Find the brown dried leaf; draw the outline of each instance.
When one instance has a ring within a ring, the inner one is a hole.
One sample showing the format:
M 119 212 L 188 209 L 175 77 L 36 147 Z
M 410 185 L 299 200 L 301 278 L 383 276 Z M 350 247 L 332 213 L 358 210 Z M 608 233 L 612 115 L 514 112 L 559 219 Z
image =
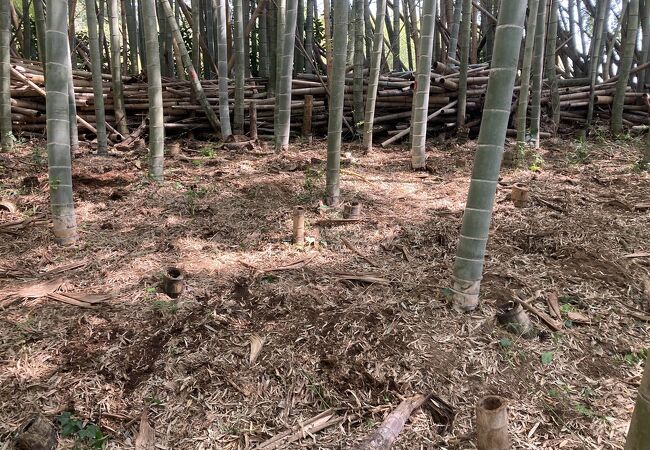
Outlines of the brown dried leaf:
M 148 414 L 144 410 L 141 416 L 139 431 L 137 436 L 135 440 L 135 450 L 155 450 L 155 430 L 151 426 L 148 421 Z
M 549 308 L 551 316 L 557 319 L 561 319 L 561 312 L 560 308 L 557 294 L 551 291 L 546 298 L 547 304 Z
M 567 313 L 568 317 L 573 323 L 578 324 L 591 324 L 591 319 L 590 319 L 586 316 L 578 312 L 572 311 L 571 311 Z
M 21 287 L 16 291 L 16 296 L 24 298 L 38 298 L 52 293 L 56 291 L 62 285 L 64 280 L 61 276 L 57 278 L 36 283 L 30 283 L 26 284 Z
M 264 339 L 256 335 L 251 335 L 250 340 L 250 348 L 251 346 L 249 361 L 251 365 L 255 363 L 260 353 L 264 343 Z

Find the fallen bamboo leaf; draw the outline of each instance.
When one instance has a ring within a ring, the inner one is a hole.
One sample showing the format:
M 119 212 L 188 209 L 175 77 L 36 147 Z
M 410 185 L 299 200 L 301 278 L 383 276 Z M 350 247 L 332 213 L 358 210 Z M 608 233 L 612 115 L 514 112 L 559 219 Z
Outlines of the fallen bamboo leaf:
M 8 200 L 0 200 L 0 210 L 4 210 L 9 212 L 10 213 L 15 213 L 19 210 L 18 209 L 14 203 Z
M 250 353 L 249 362 L 251 365 L 255 363 L 260 353 L 264 343 L 264 339 L 263 339 L 257 335 L 251 335 L 250 340 Z
M 148 415 L 146 411 L 143 411 L 141 417 L 139 430 L 135 440 L 135 450 L 155 450 L 155 431 L 149 423 L 148 419 Z
M 60 274 L 69 271 L 84 267 L 87 265 L 87 261 L 84 260 L 80 261 L 74 262 L 62 265 L 49 270 L 39 275 L 41 276 Z
M 428 400 L 429 396 L 424 394 L 418 394 L 402 401 L 395 410 L 392 411 L 384 420 L 381 425 L 370 434 L 360 445 L 356 447 L 356 450 L 387 450 L 391 448 L 408 419 L 414 411 L 424 404 Z
M 334 274 L 338 279 L 342 280 L 364 282 L 364 283 L 375 284 L 389 285 L 391 281 L 376 274 L 366 273 L 355 274 L 353 273 L 335 272 Z
M 634 206 L 634 210 L 640 211 L 649 210 L 650 208 L 650 203 L 640 203 L 635 205 Z
M 115 297 L 112 293 L 107 293 L 93 294 L 81 292 L 66 292 L 61 294 L 65 296 L 85 303 L 92 304 L 96 304 L 104 302 Z
M 79 307 L 90 309 L 95 308 L 95 305 L 81 301 L 75 299 L 62 294 L 56 293 L 51 293 L 46 296 L 53 300 Z
M 54 292 L 63 284 L 64 279 L 61 277 L 57 277 L 57 278 L 36 283 L 30 283 L 22 285 L 19 289 L 15 291 L 15 295 L 22 298 L 37 298 L 45 296 Z
M 534 314 L 541 320 L 550 328 L 554 331 L 560 331 L 562 327 L 559 323 L 545 313 L 541 311 L 529 303 L 528 303 L 518 298 L 517 297 L 517 301 L 526 309 L 530 312 Z
M 637 258 L 650 257 L 650 252 L 634 252 L 636 253 L 632 253 L 624 255 L 623 258 Z
M 575 311 L 572 311 L 568 312 L 567 317 L 575 324 L 591 324 L 591 320 L 586 316 L 581 313 Z
M 546 298 L 547 304 L 549 308 L 551 316 L 556 319 L 561 319 L 561 312 L 560 308 L 557 294 L 550 292 Z
M 345 419 L 337 417 L 333 409 L 329 409 L 306 421 L 298 423 L 290 429 L 280 433 L 257 445 L 253 450 L 264 450 L 285 449 L 291 443 L 304 438 L 308 435 L 312 436 L 315 433 L 331 426 L 341 423 Z
M 344 225 L 353 223 L 357 223 L 366 220 L 364 219 L 325 219 L 316 222 L 315 225 L 320 226 L 331 226 Z
M 638 311 L 630 311 L 629 314 L 639 320 L 646 322 L 650 322 L 650 315 L 642 313 Z

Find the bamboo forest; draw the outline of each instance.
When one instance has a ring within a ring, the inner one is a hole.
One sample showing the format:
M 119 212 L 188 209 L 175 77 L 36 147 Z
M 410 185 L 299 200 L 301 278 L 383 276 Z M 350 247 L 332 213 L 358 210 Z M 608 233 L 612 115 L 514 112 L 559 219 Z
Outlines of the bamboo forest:
M 0 0 L 0 450 L 109 449 L 163 450 L 424 449 L 464 450 L 549 449 L 650 450 L 650 441 L 650 181 L 650 0 Z

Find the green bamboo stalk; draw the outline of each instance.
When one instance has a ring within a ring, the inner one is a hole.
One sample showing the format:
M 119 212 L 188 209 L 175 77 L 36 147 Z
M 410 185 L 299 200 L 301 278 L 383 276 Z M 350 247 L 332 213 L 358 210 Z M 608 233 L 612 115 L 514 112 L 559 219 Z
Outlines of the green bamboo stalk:
M 650 61 L 650 0 L 643 0 L 643 10 L 640 9 L 640 23 L 642 30 L 642 46 L 639 61 L 643 63 Z M 650 69 L 646 69 L 638 72 L 638 83 L 639 91 L 643 91 L 646 83 L 650 83 Z
M 353 65 L 354 53 L 355 48 L 354 29 L 354 20 L 348 20 L 348 34 L 351 38 L 347 41 L 346 62 L 346 66 Z M 348 17 L 354 17 L 354 11 L 351 5 L 348 12 Z
M 137 25 L 138 23 L 137 31 L 139 54 L 139 63 L 141 68 L 146 71 L 146 48 L 144 30 L 144 22 L 143 15 L 142 0 L 138 0 L 136 4 L 137 14 Z M 101 39 L 100 41 L 100 47 L 101 45 Z
M 118 0 L 107 0 L 109 21 L 111 53 L 111 66 L 113 94 L 114 112 L 116 123 L 116 129 L 125 136 L 129 133 L 127 125 L 127 120 L 123 93 L 122 72 L 120 54 L 120 33 L 118 17 Z
M 37 39 L 37 44 L 39 59 L 45 67 L 46 56 L 45 58 L 45 22 L 44 7 L 43 0 L 34 0 L 34 6 L 35 24 Z
M 306 62 L 303 53 L 304 41 L 305 19 L 305 4 L 304 0 L 298 0 L 297 13 L 296 38 L 300 45 L 296 44 L 294 48 L 294 73 L 303 73 L 305 68 Z
M 407 50 L 407 60 L 408 66 L 406 70 L 412 71 L 414 67 L 414 63 L 412 50 L 411 37 L 411 26 L 409 8 L 404 4 L 403 13 L 404 28 L 405 34 L 405 38 Z
M 258 32 L 259 44 L 258 46 L 259 50 L 259 60 L 258 64 L 259 68 L 259 77 L 268 78 L 269 74 L 269 56 L 267 24 L 268 2 L 265 2 L 261 14 L 258 18 L 258 26 L 259 34 Z
M 147 58 L 147 77 L 149 112 L 149 174 L 154 180 L 162 181 L 164 169 L 164 123 L 161 75 L 161 66 L 159 57 L 158 22 L 155 0 L 140 0 L 142 4 L 143 25 Z
M 259 24 L 258 26 L 259 34 L 258 32 L 259 42 L 259 67 L 260 77 L 264 78 L 268 78 L 269 74 L 269 40 L 267 24 L 267 16 L 269 8 L 268 2 L 265 2 L 261 13 L 257 20 Z
M 526 8 L 526 3 L 519 0 L 502 0 L 496 30 L 492 62 L 472 176 L 460 234 L 459 244 L 453 270 L 453 306 L 458 311 L 469 311 L 477 307 L 489 231 L 506 133 L 510 115 L 513 90 L 516 76 Z
M 329 83 L 330 89 L 328 127 L 327 154 L 326 197 L 326 204 L 332 206 L 340 204 L 340 154 L 344 100 L 346 60 L 346 49 L 348 37 L 348 0 L 334 0 L 333 48 L 332 77 Z
M 276 0 L 269 3 L 269 8 L 267 14 L 267 33 L 269 45 L 269 80 L 267 88 L 269 98 L 272 97 L 276 94 L 277 78 L 277 58 L 279 43 L 277 33 L 277 20 L 278 9 Z
M 465 8 L 465 4 L 464 0 L 456 0 L 453 15 L 453 22 L 451 28 L 448 50 L 448 55 L 449 59 L 457 59 L 457 49 L 459 36 L 461 13 L 464 21 L 465 19 L 464 11 L 469 8 Z M 470 10 L 471 8 L 471 2 L 470 4 Z M 461 103 L 459 100 L 459 105 Z
M 365 53 L 366 56 L 369 60 L 371 54 L 373 43 L 373 33 L 371 19 L 370 4 L 370 0 L 363 0 L 364 18 L 364 31 Z
M 401 53 L 400 44 L 400 0 L 393 0 L 392 16 L 393 22 L 393 32 L 391 35 L 392 61 L 393 66 L 393 70 L 398 71 L 404 70 L 400 58 L 400 51 Z
M 598 73 L 598 67 L 602 56 L 599 51 L 603 37 L 603 31 L 605 27 L 605 21 L 609 7 L 610 0 L 604 0 L 598 3 L 598 7 L 595 19 L 594 30 L 592 34 L 592 41 L 590 51 L 589 69 L 588 69 L 590 80 L 590 91 L 589 102 L 587 112 L 587 122 L 586 129 L 590 126 L 593 118 L 595 95 L 595 89 Z
M 364 56 L 364 34 L 363 11 L 363 0 L 353 0 L 354 16 L 354 34 L 355 46 L 353 72 L 353 115 L 354 125 L 356 129 L 361 129 L 364 116 L 363 82 Z
M 460 70 L 458 84 L 457 128 L 459 134 L 467 135 L 467 131 L 465 127 L 466 106 L 467 94 L 467 85 L 470 41 L 471 23 L 471 9 L 472 7 L 471 0 L 463 0 L 463 2 L 457 1 L 455 11 L 462 10 L 462 24 L 460 27 Z M 455 59 L 455 46 L 450 46 L 450 51 L 454 49 L 452 53 L 448 57 Z
M 541 101 L 543 72 L 546 28 L 546 17 L 547 5 L 546 0 L 540 0 L 538 6 L 537 20 L 535 38 L 533 59 L 532 80 L 531 114 L 530 121 L 530 133 L 535 142 L 535 148 L 538 149 L 540 145 L 540 139 L 539 135 L 540 131 L 541 113 Z
M 159 0 L 166 17 L 166 21 L 172 34 L 176 40 L 180 50 L 182 62 L 185 69 L 189 76 L 191 88 L 197 100 L 201 106 L 211 126 L 216 132 L 220 132 L 220 123 L 214 111 L 210 105 L 202 86 L 198 75 L 193 65 L 183 39 L 172 9 L 169 0 Z
M 646 359 L 645 367 L 640 385 L 639 386 L 637 398 L 626 440 L 625 450 L 647 450 L 650 441 L 650 365 Z
M 525 144 L 526 132 L 526 119 L 529 100 L 530 80 L 537 22 L 537 14 L 540 0 L 528 0 L 528 18 L 523 62 L 522 66 L 519 97 L 518 99 L 517 118 L 517 143 L 522 149 Z
M 137 25 L 135 8 L 134 4 L 134 0 L 125 0 L 125 12 L 128 35 L 129 46 L 128 48 L 131 73 L 138 73 L 138 69 L 139 52 L 137 32 Z M 93 0 L 85 0 L 88 2 Z
M 235 134 L 243 135 L 244 129 L 244 94 L 245 72 L 246 59 L 244 52 L 244 36 L 243 13 L 242 0 L 233 0 L 234 24 L 234 40 L 233 44 L 235 55 L 235 93 L 234 116 L 234 126 Z
M 10 71 L 11 67 L 10 62 L 11 53 L 10 46 L 11 36 L 10 29 L 11 25 L 9 0 L 0 0 L 0 151 L 4 152 L 12 149 L 14 140 L 12 131 L 11 108 L 11 100 Z
M 630 73 L 633 63 L 636 45 L 639 20 L 639 0 L 630 0 L 628 4 L 627 13 L 627 25 L 625 35 L 622 42 L 623 50 L 620 62 L 618 76 L 614 98 L 612 105 L 611 120 L 610 126 L 612 133 L 617 134 L 623 131 L 623 110 L 626 90 L 628 85 Z
M 369 57 L 370 63 L 365 111 L 364 118 L 363 145 L 366 152 L 370 152 L 372 148 L 373 128 L 378 86 L 382 57 L 384 38 L 384 20 L 386 13 L 387 0 L 377 0 L 376 5 L 376 16 L 372 51 Z
M 97 152 L 98 155 L 107 155 L 107 138 L 103 92 L 103 85 L 101 69 L 102 63 L 99 44 L 97 14 L 96 11 L 96 5 L 94 0 L 87 0 L 86 5 L 86 12 L 88 27 L 89 47 L 92 65 L 92 75 L 94 99 L 93 98 L 96 118 L 97 140 L 98 145 Z
M 313 73 L 314 69 L 310 61 L 315 61 L 314 56 L 314 14 L 315 0 L 306 0 L 307 11 L 306 15 L 305 34 L 305 45 L 306 59 L 305 68 L 307 73 Z
M 291 94 L 292 74 L 295 39 L 295 33 L 297 10 L 297 0 L 286 0 L 286 15 L 285 20 L 279 21 L 279 26 L 283 30 L 281 42 L 282 46 L 279 53 L 281 55 L 278 59 L 278 69 L 279 75 L 276 99 L 277 123 L 275 128 L 276 140 L 275 147 L 277 151 L 288 149 L 290 132 L 291 100 Z M 278 10 L 280 16 L 283 8 L 282 9 L 282 5 Z
M 23 23 L 22 21 L 23 29 L 23 56 L 28 59 L 33 59 L 33 51 L 31 43 L 32 39 L 32 34 L 30 12 L 30 0 L 22 0 L 22 9 L 23 17 L 22 15 Z
M 66 61 L 68 78 L 68 109 L 70 133 L 70 148 L 72 157 L 76 153 L 79 148 L 79 144 L 76 109 L 74 86 L 73 82 L 72 65 L 75 58 L 70 55 L 70 50 L 67 51 L 69 56 Z M 75 10 L 70 10 L 68 16 L 69 14 L 70 21 L 73 21 L 75 16 Z M 68 6 L 74 9 L 76 5 L 76 1 L 72 1 Z M 69 42 L 75 42 L 76 36 L 71 34 L 72 38 Z M 71 30 L 74 33 L 74 30 Z
M 232 134 L 230 115 L 228 89 L 228 60 L 227 45 L 226 22 L 226 0 L 213 0 L 213 8 L 215 12 L 215 17 L 217 36 L 217 61 L 219 73 L 218 83 L 219 85 L 219 116 L 221 123 L 221 130 L 222 138 L 225 139 Z
M 560 117 L 560 100 L 557 80 L 556 61 L 557 32 L 558 28 L 558 21 L 559 5 L 558 0 L 551 0 L 547 39 L 546 44 L 546 49 L 545 53 L 546 59 L 545 65 L 546 75 L 549 85 L 551 101 L 551 109 L 554 128 L 554 133 L 556 133 L 559 125 Z
M 413 169 L 424 169 L 426 164 L 426 139 L 429 98 L 432 54 L 435 28 L 436 6 L 436 0 L 424 0 L 421 15 L 420 53 L 418 56 L 416 82 L 416 90 L 413 97 L 412 108 L 411 133 L 410 139 L 411 143 L 411 161 Z
M 46 101 L 48 168 L 50 199 L 54 237 L 58 244 L 65 245 L 73 243 L 77 238 L 77 231 L 73 200 L 70 142 L 69 104 L 70 53 L 68 35 L 68 0 L 47 0 L 46 36 L 47 54 Z

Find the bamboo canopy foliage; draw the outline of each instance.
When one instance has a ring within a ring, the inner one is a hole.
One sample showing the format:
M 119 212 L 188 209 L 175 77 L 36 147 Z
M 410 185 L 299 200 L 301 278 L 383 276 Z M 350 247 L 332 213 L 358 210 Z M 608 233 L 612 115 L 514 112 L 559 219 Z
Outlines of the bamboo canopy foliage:
M 164 168 L 164 140 L 165 136 L 164 129 L 163 94 L 161 75 L 161 68 L 159 56 L 158 27 L 155 0 L 140 0 L 142 4 L 142 12 L 146 51 L 146 63 L 148 86 L 149 120 L 149 174 L 154 180 L 162 181 Z
M 492 66 L 487 92 L 470 186 L 461 229 L 459 243 L 453 270 L 453 307 L 459 311 L 469 311 L 477 308 L 486 248 L 508 122 L 510 114 L 514 84 L 516 75 L 526 7 L 526 3 L 519 0 L 502 0 L 498 23 L 496 28 Z
M 58 244 L 67 245 L 77 240 L 77 230 L 73 199 L 70 142 L 69 105 L 69 68 L 70 56 L 68 36 L 68 0 L 47 0 L 47 15 L 46 21 L 47 65 L 46 91 L 47 95 L 47 130 L 48 168 L 50 199 L 54 234 Z
M 340 204 L 340 161 L 345 82 L 346 58 L 346 51 L 348 35 L 348 11 L 347 0 L 334 0 L 333 49 L 332 79 L 330 83 L 331 92 L 330 96 L 328 126 L 327 147 L 326 203 L 331 206 Z
M 10 43 L 11 39 L 10 30 L 10 0 L 0 0 L 0 151 L 8 151 L 12 149 L 13 145 L 13 139 L 11 115 L 10 70 Z

